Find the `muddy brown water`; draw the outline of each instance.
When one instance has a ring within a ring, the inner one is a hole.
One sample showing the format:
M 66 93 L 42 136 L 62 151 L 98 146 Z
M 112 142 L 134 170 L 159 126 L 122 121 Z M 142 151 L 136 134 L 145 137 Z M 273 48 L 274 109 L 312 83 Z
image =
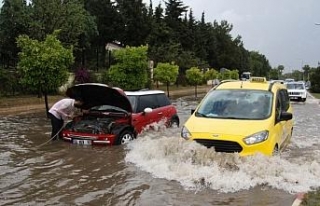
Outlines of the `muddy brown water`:
M 303 179 L 305 175 L 310 176 L 320 171 L 319 166 L 319 142 L 318 137 L 319 131 L 317 125 L 320 117 L 314 115 L 315 111 L 319 113 L 319 105 L 314 101 L 309 100 L 306 104 L 294 104 L 295 116 L 295 132 L 292 144 L 282 157 L 283 160 L 275 159 L 270 161 L 263 158 L 256 158 L 257 165 L 252 165 L 257 169 L 241 169 L 241 162 L 237 162 L 239 169 L 239 175 L 233 171 L 224 170 L 219 177 L 213 177 L 203 176 L 203 182 L 195 173 L 191 176 L 175 169 L 170 160 L 180 153 L 179 149 L 166 156 L 161 156 L 162 147 L 158 144 L 161 139 L 179 138 L 180 128 L 165 129 L 158 131 L 147 131 L 136 140 L 140 144 L 133 146 L 81 146 L 62 141 L 49 142 L 43 145 L 49 139 L 50 131 L 50 123 L 43 113 L 37 113 L 14 116 L 0 116 L 0 205 L 161 205 L 217 205 L 240 206 L 254 205 L 261 206 L 282 206 L 291 205 L 295 198 L 295 194 L 300 191 L 305 191 L 318 185 L 309 180 L 293 183 L 290 179 Z M 289 179 L 286 183 L 280 183 L 264 173 L 259 173 L 259 168 L 267 164 L 276 165 L 280 162 L 284 167 L 280 166 L 280 171 L 284 171 L 286 167 L 290 167 L 294 174 L 281 173 L 282 180 Z M 174 101 L 178 109 L 182 124 L 188 117 L 191 109 L 195 107 L 197 103 L 193 98 L 180 98 Z M 204 170 L 204 165 L 184 161 L 185 167 L 200 172 Z M 161 161 L 168 170 L 162 172 L 152 165 L 157 161 Z M 199 179 L 198 183 L 201 187 L 186 187 L 192 178 Z M 219 179 L 228 179 L 228 184 L 223 185 Z M 150 144 L 150 137 L 155 142 L 149 146 L 143 144 Z M 256 181 L 257 176 L 263 176 L 261 181 Z M 313 169 L 313 173 L 305 173 L 304 166 L 308 172 Z M 241 176 L 242 171 L 246 171 L 246 177 Z M 143 148 L 150 151 L 142 151 L 138 148 Z M 169 144 L 175 144 L 176 139 Z M 217 166 L 217 171 L 223 171 Z M 252 182 L 247 179 L 248 174 Z M 212 159 L 213 166 L 216 160 Z M 302 167 L 301 171 L 297 168 Z

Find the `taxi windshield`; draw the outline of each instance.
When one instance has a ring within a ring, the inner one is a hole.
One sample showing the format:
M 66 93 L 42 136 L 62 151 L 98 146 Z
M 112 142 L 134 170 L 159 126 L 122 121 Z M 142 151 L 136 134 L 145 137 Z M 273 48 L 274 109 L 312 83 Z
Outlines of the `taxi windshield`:
M 272 93 L 268 91 L 256 90 L 245 90 L 243 89 L 239 90 L 231 89 L 233 90 L 226 89 L 221 90 L 213 90 L 206 96 L 196 112 L 195 115 L 199 117 L 213 118 L 232 119 L 244 119 L 248 120 L 261 119 L 265 119 L 270 116 L 272 107 Z

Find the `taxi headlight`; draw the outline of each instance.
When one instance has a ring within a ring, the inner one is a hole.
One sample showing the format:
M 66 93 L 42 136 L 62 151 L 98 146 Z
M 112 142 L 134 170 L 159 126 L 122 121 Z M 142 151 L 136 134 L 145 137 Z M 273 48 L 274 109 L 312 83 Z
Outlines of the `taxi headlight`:
M 188 129 L 184 126 L 183 125 L 181 132 L 181 137 L 187 140 L 191 138 L 191 134 Z
M 268 139 L 269 132 L 267 131 L 262 131 L 251 135 L 244 138 L 243 140 L 245 144 L 250 145 L 262 142 Z

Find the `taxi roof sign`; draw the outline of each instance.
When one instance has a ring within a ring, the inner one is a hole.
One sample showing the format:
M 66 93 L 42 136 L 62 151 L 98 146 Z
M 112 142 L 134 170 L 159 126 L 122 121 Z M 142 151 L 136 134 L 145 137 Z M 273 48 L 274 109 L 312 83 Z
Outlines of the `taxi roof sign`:
M 251 77 L 250 80 L 250 82 L 259 83 L 267 83 L 267 81 L 265 77 Z

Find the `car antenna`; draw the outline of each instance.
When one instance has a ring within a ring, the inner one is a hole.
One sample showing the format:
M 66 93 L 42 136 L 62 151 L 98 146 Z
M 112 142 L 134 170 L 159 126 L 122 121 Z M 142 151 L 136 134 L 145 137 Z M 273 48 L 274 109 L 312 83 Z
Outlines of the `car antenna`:
M 243 86 L 243 81 L 241 81 L 240 89 L 241 88 L 242 90 Z

